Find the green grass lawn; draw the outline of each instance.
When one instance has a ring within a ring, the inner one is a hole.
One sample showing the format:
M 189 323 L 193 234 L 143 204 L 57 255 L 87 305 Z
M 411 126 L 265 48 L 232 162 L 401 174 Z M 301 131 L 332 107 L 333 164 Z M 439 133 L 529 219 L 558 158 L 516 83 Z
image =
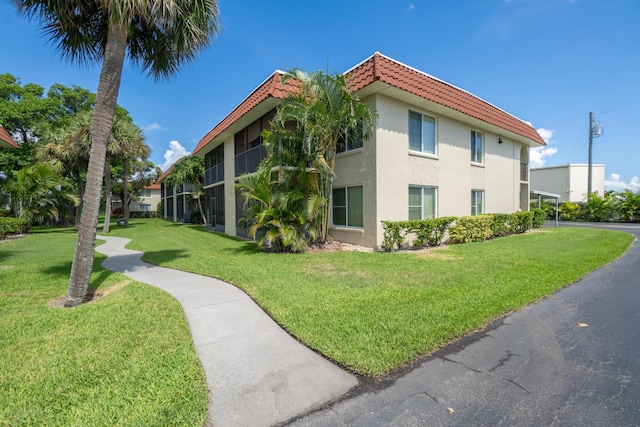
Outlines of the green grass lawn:
M 194 227 L 157 220 L 132 220 L 128 229 L 114 227 L 111 234 L 133 238 L 129 248 L 144 251 L 144 260 L 156 264 L 216 277 L 234 284 L 246 291 L 285 328 L 304 343 L 351 370 L 364 375 L 381 375 L 485 325 L 493 319 L 512 310 L 516 310 L 561 288 L 621 255 L 634 239 L 630 234 L 587 228 L 548 229 L 477 243 L 450 246 L 425 252 L 390 253 L 335 252 L 297 255 L 261 253 L 252 244 Z
M 93 425 L 97 426 L 166 425 L 202 426 L 206 417 L 207 389 L 203 371 L 194 349 L 186 320 L 180 305 L 165 292 L 141 283 L 134 282 L 122 275 L 104 270 L 98 265 L 105 257 L 97 253 L 91 289 L 97 293 L 109 293 L 95 301 L 72 309 L 52 308 L 49 303 L 65 295 L 76 237 L 71 230 L 44 230 L 24 238 L 0 243 L 0 426 L 36 425 L 41 426 Z

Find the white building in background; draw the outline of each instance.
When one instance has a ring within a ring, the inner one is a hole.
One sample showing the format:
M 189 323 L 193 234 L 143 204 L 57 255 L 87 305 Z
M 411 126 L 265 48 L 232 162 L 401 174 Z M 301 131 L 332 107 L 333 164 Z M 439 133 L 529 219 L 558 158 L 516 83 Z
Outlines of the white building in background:
M 560 202 L 568 201 L 574 203 L 578 203 L 586 201 L 588 185 L 588 164 L 567 164 L 567 165 L 533 168 L 530 169 L 530 185 L 532 190 L 553 193 L 560 195 Z M 597 193 L 602 196 L 604 193 L 605 169 L 605 165 L 601 164 L 592 165 L 592 191 Z

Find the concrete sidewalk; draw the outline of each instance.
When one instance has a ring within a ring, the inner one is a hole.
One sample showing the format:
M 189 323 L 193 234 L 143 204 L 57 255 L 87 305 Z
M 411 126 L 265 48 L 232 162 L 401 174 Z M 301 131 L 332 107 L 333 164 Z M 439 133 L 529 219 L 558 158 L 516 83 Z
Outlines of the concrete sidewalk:
M 195 347 L 204 369 L 210 393 L 209 418 L 216 426 L 268 426 L 286 421 L 295 416 L 304 413 L 344 394 L 357 384 L 357 378 L 334 365 L 295 340 L 258 307 L 246 294 L 234 286 L 216 279 L 148 264 L 141 261 L 142 253 L 123 248 L 131 239 L 103 236 L 98 238 L 107 241 L 95 249 L 109 257 L 101 264 L 107 269 L 123 273 L 133 279 L 165 290 L 180 302 L 188 319 Z

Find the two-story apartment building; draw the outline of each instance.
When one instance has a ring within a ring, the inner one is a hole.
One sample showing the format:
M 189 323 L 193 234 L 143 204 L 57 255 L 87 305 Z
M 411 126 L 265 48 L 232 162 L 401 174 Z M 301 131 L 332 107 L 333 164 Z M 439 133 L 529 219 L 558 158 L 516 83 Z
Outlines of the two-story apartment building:
M 336 240 L 371 247 L 380 246 L 383 236 L 381 221 L 471 215 L 493 212 L 511 212 L 529 209 L 529 148 L 546 144 L 532 126 L 464 90 L 380 54 L 376 53 L 345 73 L 350 89 L 377 110 L 378 118 L 373 136 L 369 140 L 348 142 L 337 156 L 332 198 L 331 236 Z M 213 228 L 230 235 L 245 234 L 236 224 L 242 213 L 234 182 L 241 174 L 253 172 L 265 154 L 260 133 L 268 127 L 279 101 L 296 88 L 289 83 L 283 87 L 281 72 L 276 71 L 206 135 L 201 140 L 193 153 L 205 157 L 205 182 L 207 215 Z
M 161 185 L 158 183 L 154 183 L 144 187 L 137 195 L 138 199 L 131 202 L 130 209 L 131 212 L 156 212 L 158 204 L 161 200 Z
M 176 222 L 181 222 L 185 223 L 189 222 L 191 213 L 197 211 L 197 204 L 190 197 L 194 190 L 194 186 L 190 184 L 183 184 L 175 186 L 167 185 L 164 179 L 173 171 L 171 167 L 159 177 L 156 183 L 160 188 L 160 201 L 162 204 L 162 213 L 159 215 L 164 219 Z

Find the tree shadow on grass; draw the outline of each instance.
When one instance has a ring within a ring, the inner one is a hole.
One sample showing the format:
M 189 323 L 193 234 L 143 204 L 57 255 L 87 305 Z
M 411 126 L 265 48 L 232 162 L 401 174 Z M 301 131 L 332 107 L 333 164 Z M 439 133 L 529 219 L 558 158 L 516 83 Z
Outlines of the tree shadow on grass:
M 116 272 L 108 270 L 100 266 L 101 259 L 95 259 L 92 277 L 84 300 L 85 302 L 93 300 L 96 293 L 110 278 Z M 71 268 L 71 262 L 65 262 L 49 266 L 40 270 L 44 274 L 61 281 L 65 279 L 68 281 L 70 276 Z M 60 298 L 63 300 L 64 296 Z
M 189 228 L 201 233 L 205 233 L 215 237 L 233 245 L 233 247 L 214 248 L 218 251 L 237 253 L 258 253 L 262 252 L 257 246 L 253 240 L 236 236 L 230 236 L 217 231 L 207 229 L 201 226 L 189 226 Z
M 173 261 L 178 259 L 185 258 L 189 257 L 189 251 L 182 249 L 168 249 L 170 250 L 145 251 L 142 257 L 142 261 L 157 265 L 162 265 L 162 263 Z

